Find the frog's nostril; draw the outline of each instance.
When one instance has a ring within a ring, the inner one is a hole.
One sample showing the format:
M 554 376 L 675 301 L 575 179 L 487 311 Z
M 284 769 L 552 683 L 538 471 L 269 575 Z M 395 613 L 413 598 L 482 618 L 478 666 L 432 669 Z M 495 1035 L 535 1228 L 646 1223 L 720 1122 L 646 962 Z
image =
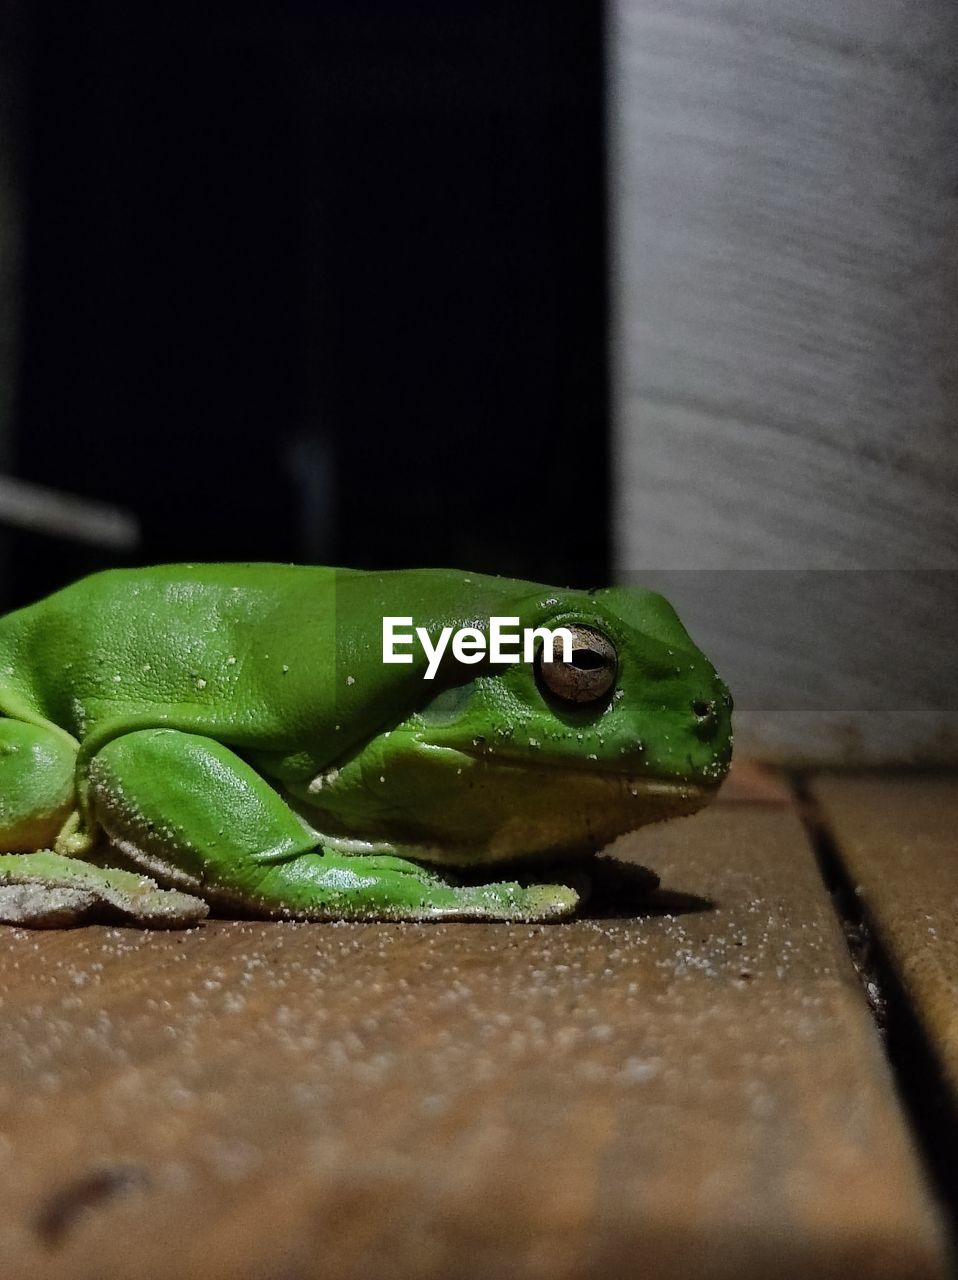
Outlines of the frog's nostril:
M 713 700 L 697 699 L 692 701 L 691 708 L 695 720 L 693 731 L 701 740 L 710 740 L 716 733 L 719 722 L 719 717 L 717 713 L 717 703 Z

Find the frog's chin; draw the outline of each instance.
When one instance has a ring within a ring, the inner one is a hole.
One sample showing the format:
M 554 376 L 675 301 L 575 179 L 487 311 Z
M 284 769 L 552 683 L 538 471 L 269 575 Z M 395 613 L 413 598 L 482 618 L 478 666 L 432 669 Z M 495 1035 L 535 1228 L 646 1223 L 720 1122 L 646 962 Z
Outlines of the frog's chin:
M 598 767 L 509 761 L 468 754 L 449 747 L 429 747 L 428 771 L 422 753 L 385 767 L 378 765 L 374 776 L 363 777 L 363 831 L 356 831 L 357 820 L 334 833 L 325 827 L 326 842 L 344 853 L 390 852 L 425 862 L 453 867 L 578 858 L 594 853 L 622 834 L 651 823 L 696 812 L 711 800 L 719 786 L 682 779 L 631 775 Z M 327 780 L 321 790 L 311 789 L 314 802 L 334 799 Z M 368 807 L 373 796 L 380 800 L 375 817 Z M 408 805 L 409 795 L 420 796 L 417 806 Z M 313 820 L 322 829 L 324 820 L 318 813 Z M 333 788 L 346 780 L 338 776 Z

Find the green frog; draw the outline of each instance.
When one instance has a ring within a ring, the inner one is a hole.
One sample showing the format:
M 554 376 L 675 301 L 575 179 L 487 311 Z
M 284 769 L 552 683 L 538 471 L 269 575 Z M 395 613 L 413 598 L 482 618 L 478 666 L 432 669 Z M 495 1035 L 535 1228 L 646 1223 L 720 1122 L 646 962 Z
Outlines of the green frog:
M 50 927 L 106 917 L 158 928 L 193 924 L 209 912 L 316 920 L 555 920 L 579 910 L 598 852 L 619 835 L 651 822 L 692 813 L 712 799 L 730 767 L 732 702 L 727 689 L 661 594 L 629 587 L 576 590 L 447 569 L 376 572 L 276 564 L 187 564 L 99 572 L 0 619 L 0 921 Z M 504 664 L 439 641 L 446 628 L 486 634 L 494 617 L 525 628 L 562 628 L 569 645 Z M 384 661 L 384 619 L 408 618 L 434 645 L 411 647 L 404 661 Z

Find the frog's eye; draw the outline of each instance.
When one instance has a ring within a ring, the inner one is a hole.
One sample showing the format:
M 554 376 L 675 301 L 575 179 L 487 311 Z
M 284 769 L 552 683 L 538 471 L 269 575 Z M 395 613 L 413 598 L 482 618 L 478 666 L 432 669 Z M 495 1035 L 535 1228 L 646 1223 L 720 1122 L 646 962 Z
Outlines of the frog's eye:
M 556 644 L 555 659 L 551 662 L 543 662 L 541 648 L 536 660 L 537 678 L 550 694 L 567 702 L 583 704 L 604 700 L 614 687 L 617 671 L 617 653 L 611 641 L 602 633 L 592 628 L 583 626 L 568 626 L 572 639 L 571 662 L 561 661 L 561 646 Z

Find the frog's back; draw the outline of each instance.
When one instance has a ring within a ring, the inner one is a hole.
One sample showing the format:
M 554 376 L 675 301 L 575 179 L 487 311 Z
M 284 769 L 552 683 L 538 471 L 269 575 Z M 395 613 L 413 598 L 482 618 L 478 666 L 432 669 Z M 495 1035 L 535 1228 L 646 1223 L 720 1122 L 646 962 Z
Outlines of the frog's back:
M 0 711 L 23 718 L 42 717 L 82 739 L 92 726 L 108 717 L 144 717 L 162 707 L 169 722 L 177 722 L 176 708 L 189 708 L 187 719 L 229 729 L 234 722 L 253 734 L 257 708 L 257 686 L 269 677 L 269 646 L 272 637 L 287 638 L 307 624 L 317 644 L 325 621 L 333 626 L 333 587 L 338 571 L 324 568 L 268 564 L 185 564 L 105 571 L 87 577 L 30 606 L 0 618 Z

